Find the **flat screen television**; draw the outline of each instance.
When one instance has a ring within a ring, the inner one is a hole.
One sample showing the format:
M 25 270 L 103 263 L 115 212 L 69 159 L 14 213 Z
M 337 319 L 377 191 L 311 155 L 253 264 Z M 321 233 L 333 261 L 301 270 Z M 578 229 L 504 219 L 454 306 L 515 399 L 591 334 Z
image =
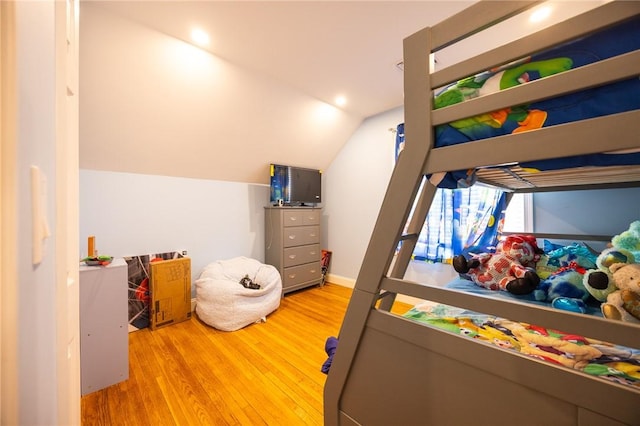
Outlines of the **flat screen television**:
M 280 205 L 298 206 L 315 205 L 321 202 L 321 170 L 275 164 L 270 164 L 270 202 L 274 205 Z

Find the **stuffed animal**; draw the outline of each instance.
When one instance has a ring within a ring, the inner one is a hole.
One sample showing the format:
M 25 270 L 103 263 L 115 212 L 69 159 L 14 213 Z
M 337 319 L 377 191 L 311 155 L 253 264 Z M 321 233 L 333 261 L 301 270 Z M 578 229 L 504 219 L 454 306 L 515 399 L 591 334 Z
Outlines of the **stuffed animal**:
M 640 323 L 640 264 L 636 263 L 631 264 L 617 263 L 610 266 L 610 270 L 613 275 L 613 280 L 618 290 L 611 293 L 607 296 L 607 301 L 600 306 L 603 314 L 606 318 L 631 322 Z
M 640 220 L 636 220 L 630 224 L 629 229 L 616 236 L 612 237 L 612 246 L 618 248 L 627 250 L 631 252 L 637 261 L 640 261 Z
M 542 281 L 540 283 L 533 293 L 536 300 L 550 302 L 557 298 L 561 298 L 579 299 L 585 301 L 589 298 L 590 294 L 583 285 L 583 279 L 586 269 L 576 263 L 574 263 L 565 267 L 561 268 Z
M 536 300 L 549 302 L 553 302 L 560 297 L 564 302 L 556 303 L 558 307 L 566 305 L 573 299 L 570 310 L 582 312 L 586 308 L 580 301 L 585 302 L 590 295 L 583 283 L 583 277 L 587 270 L 596 267 L 596 255 L 584 245 L 575 243 L 567 246 L 558 247 L 543 255 L 536 266 L 536 270 L 542 281 L 533 293 Z
M 584 268 L 589 269 L 596 268 L 596 261 L 597 255 L 590 249 L 586 245 L 575 242 L 569 245 L 556 245 L 544 239 L 544 253 L 536 264 L 536 272 L 542 281 L 562 269 L 566 269 L 572 265 L 578 265 Z
M 605 302 L 609 294 L 617 290 L 611 269 L 614 264 L 630 264 L 635 263 L 635 257 L 630 251 L 620 248 L 614 247 L 605 249 L 597 258 L 596 263 L 597 269 L 588 270 L 584 275 L 583 280 L 583 284 L 587 291 L 597 300 L 601 302 Z
M 535 264 L 541 253 L 534 236 L 526 235 L 510 235 L 499 242 L 494 253 L 484 253 L 475 255 L 469 259 L 462 255 L 456 256 L 453 260 L 453 267 L 458 273 L 463 274 L 479 286 L 493 290 L 504 290 L 516 295 L 530 294 L 537 286 L 540 280 L 535 271 Z

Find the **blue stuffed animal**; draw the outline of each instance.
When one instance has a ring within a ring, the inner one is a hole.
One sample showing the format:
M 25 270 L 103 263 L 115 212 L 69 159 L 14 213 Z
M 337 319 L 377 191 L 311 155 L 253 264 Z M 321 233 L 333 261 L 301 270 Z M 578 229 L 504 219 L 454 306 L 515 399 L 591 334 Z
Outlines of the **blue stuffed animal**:
M 581 244 L 574 243 L 568 246 L 556 248 L 544 255 L 536 268 L 543 279 L 533 293 L 535 300 L 549 302 L 555 307 L 561 309 L 584 312 L 584 303 L 590 295 L 583 283 L 583 277 L 587 269 L 596 267 L 596 255 L 585 246 Z
M 583 277 L 586 271 L 584 267 L 574 263 L 566 267 L 561 268 L 542 281 L 534 292 L 535 300 L 551 302 L 555 299 L 561 297 L 575 299 L 579 299 L 585 301 L 589 298 L 589 293 L 583 284 Z

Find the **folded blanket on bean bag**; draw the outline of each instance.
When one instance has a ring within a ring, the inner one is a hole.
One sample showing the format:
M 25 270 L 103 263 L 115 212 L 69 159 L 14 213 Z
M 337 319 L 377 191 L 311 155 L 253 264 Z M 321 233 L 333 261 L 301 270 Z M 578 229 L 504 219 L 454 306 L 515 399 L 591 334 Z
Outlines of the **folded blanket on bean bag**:
M 216 261 L 207 265 L 195 283 L 196 289 L 196 313 L 203 322 L 222 331 L 234 331 L 265 318 L 279 307 L 282 291 L 282 283 L 280 275 L 277 269 L 271 265 L 263 264 L 257 260 L 244 257 L 238 257 L 233 259 Z M 247 276 L 254 283 L 259 285 L 260 289 L 248 288 L 242 285 L 241 280 Z

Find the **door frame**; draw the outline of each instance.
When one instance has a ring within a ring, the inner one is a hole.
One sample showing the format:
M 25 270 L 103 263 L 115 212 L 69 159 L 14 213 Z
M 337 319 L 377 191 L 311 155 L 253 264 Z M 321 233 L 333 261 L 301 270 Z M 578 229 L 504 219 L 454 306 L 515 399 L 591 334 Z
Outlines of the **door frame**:
M 1 185 L 0 208 L 0 232 L 2 236 L 0 246 L 0 381 L 0 424 L 17 424 L 19 408 L 18 399 L 18 372 L 17 269 L 16 255 L 18 242 L 17 193 L 17 142 L 16 138 L 17 112 L 16 37 L 15 3 L 0 1 L 0 139 L 0 178 Z

